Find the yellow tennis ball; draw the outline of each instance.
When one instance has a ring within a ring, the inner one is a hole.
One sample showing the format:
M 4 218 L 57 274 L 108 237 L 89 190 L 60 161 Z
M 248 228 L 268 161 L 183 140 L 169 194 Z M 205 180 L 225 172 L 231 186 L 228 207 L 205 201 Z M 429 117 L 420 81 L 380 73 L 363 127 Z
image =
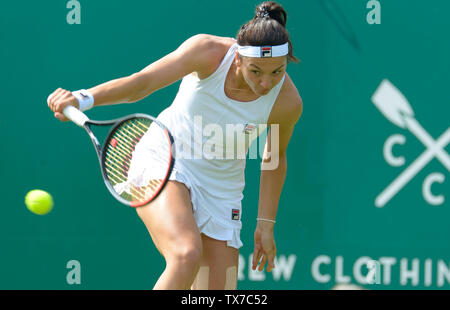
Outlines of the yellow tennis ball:
M 48 214 L 52 210 L 53 206 L 53 199 L 51 195 L 45 191 L 41 190 L 32 190 L 28 192 L 25 198 L 25 203 L 28 209 L 32 212 L 39 215 L 43 215 Z

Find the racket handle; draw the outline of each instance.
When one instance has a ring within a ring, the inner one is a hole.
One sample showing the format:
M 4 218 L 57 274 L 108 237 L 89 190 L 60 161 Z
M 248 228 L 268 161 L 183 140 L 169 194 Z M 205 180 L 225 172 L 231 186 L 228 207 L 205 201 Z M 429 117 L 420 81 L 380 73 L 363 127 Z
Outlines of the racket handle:
M 68 105 L 63 111 L 63 114 L 69 119 L 76 124 L 81 127 L 83 127 L 86 121 L 90 120 L 89 119 L 85 114 L 76 108 L 72 106 Z

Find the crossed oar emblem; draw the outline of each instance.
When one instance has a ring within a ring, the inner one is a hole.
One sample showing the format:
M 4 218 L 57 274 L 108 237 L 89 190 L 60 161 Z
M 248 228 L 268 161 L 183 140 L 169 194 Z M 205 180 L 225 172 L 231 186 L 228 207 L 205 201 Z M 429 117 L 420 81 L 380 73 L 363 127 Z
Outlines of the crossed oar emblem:
M 375 204 L 378 207 L 383 207 L 417 174 L 434 158 L 438 159 L 450 172 L 450 156 L 444 149 L 450 142 L 450 127 L 435 141 L 418 122 L 414 117 L 414 113 L 408 101 L 402 93 L 393 85 L 387 80 L 383 80 L 372 97 L 372 101 L 385 117 L 394 124 L 402 128 L 407 129 L 423 143 L 428 148 L 412 163 L 385 189 L 376 197 Z

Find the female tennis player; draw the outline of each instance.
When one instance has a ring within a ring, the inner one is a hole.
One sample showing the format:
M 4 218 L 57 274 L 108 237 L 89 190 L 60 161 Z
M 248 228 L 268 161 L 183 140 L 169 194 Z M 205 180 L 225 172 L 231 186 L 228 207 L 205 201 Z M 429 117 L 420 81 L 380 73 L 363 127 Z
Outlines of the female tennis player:
M 287 13 L 277 2 L 267 1 L 257 6 L 254 17 L 239 29 L 236 39 L 203 34 L 196 35 L 183 42 L 176 50 L 134 74 L 98 85 L 84 92 L 87 101 L 69 91 L 59 88 L 49 96 L 48 105 L 58 119 L 67 121 L 62 112 L 68 104 L 84 110 L 94 106 L 136 102 L 156 91 L 182 79 L 178 93 L 173 103 L 159 115 L 158 119 L 168 127 L 174 137 L 175 145 L 183 145 L 183 152 L 192 150 L 205 140 L 192 142 L 200 116 L 203 125 L 212 124 L 226 132 L 226 124 L 242 124 L 246 132 L 259 124 L 268 124 L 269 128 L 262 164 L 257 222 L 254 239 L 253 269 L 263 270 L 266 266 L 269 273 L 275 266 L 276 247 L 274 237 L 274 227 L 278 204 L 287 171 L 286 150 L 296 124 L 302 113 L 302 99 L 286 71 L 288 62 L 297 62 L 286 27 Z M 243 245 L 240 238 L 241 222 L 241 202 L 243 198 L 245 159 L 200 157 L 194 155 L 190 157 L 176 158 L 174 169 L 169 182 L 161 194 L 148 205 L 137 208 L 137 213 L 147 228 L 155 245 L 166 261 L 166 266 L 153 289 L 237 289 L 239 248 Z M 133 163 L 136 168 L 132 173 L 137 177 L 142 177 L 146 166 L 144 145 L 138 149 L 142 154 L 140 162 Z M 264 165 L 278 161 L 276 168 L 264 169 Z M 277 139 L 270 138 L 274 127 L 278 129 Z M 278 145 L 278 153 L 270 151 L 275 140 Z

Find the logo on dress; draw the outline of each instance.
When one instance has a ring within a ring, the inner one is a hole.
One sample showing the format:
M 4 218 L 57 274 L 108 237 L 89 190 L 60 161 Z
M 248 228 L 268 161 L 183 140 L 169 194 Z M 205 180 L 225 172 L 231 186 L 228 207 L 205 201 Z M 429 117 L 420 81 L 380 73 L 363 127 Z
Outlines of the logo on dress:
M 240 218 L 240 210 L 238 209 L 232 209 L 232 220 L 239 220 Z
M 256 125 L 251 123 L 246 123 L 248 124 L 245 124 L 243 131 L 246 134 L 250 134 L 254 132 L 256 128 Z

